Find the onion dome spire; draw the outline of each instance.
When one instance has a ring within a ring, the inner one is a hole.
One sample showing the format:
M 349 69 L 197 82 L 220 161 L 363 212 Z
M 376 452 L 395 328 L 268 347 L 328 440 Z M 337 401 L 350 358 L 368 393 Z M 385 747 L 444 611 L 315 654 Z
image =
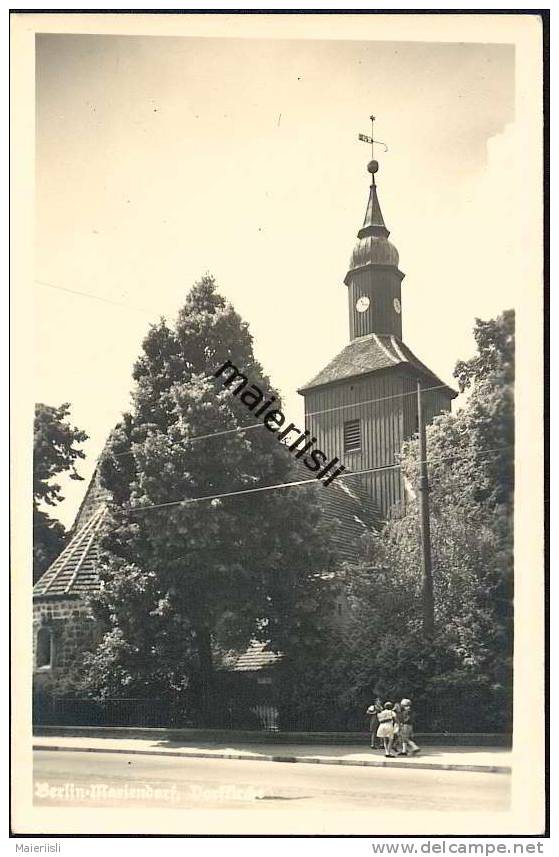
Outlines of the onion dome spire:
M 354 271 L 368 266 L 377 265 L 398 267 L 399 259 L 398 251 L 391 242 L 387 240 L 390 233 L 385 224 L 379 201 L 375 177 L 379 170 L 379 163 L 374 157 L 374 146 L 375 142 L 387 148 L 384 143 L 373 140 L 372 131 L 371 136 L 359 134 L 359 139 L 371 145 L 371 159 L 367 165 L 367 169 L 371 176 L 371 182 L 368 203 L 363 224 L 357 235 L 357 241 L 352 253 L 348 272 L 345 279 L 346 284 Z M 372 130 L 375 117 L 371 115 Z
M 379 167 L 377 160 L 371 160 L 367 166 L 368 171 L 372 174 L 372 181 L 367 208 L 362 228 L 358 231 L 358 238 L 362 238 L 368 235 L 374 235 L 378 237 L 387 238 L 390 233 L 386 227 L 379 203 L 376 183 L 375 182 L 375 175 L 378 171 Z

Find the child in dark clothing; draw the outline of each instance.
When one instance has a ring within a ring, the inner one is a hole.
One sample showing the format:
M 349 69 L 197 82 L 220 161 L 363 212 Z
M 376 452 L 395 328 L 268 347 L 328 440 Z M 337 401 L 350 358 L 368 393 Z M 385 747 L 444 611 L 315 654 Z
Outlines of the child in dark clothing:
M 401 755 L 408 755 L 408 747 L 413 754 L 418 753 L 420 749 L 413 740 L 413 716 L 411 708 L 411 700 L 404 698 L 400 704 L 400 717 L 399 736 L 401 743 Z
M 378 713 L 383 709 L 382 703 L 378 697 L 373 704 L 369 706 L 366 713 L 370 716 L 371 747 L 373 750 L 377 746 L 382 746 L 382 742 L 378 745 L 376 734 L 378 726 Z

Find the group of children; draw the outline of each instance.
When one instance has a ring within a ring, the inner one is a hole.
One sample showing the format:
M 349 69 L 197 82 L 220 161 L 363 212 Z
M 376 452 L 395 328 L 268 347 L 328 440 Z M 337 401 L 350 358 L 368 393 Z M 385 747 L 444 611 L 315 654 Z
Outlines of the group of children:
M 376 739 L 380 740 L 386 756 L 393 757 L 400 755 L 408 756 L 409 751 L 413 754 L 418 753 L 420 749 L 413 740 L 413 725 L 412 704 L 410 699 L 404 698 L 401 702 L 394 705 L 390 702 L 385 702 L 384 707 L 378 698 L 373 705 L 368 707 L 367 712 L 371 719 L 370 723 L 371 731 L 371 748 L 376 749 Z

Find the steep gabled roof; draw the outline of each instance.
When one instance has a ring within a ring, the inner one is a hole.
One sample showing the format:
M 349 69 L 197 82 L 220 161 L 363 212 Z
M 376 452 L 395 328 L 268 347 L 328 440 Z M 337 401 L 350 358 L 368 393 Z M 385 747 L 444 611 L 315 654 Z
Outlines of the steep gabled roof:
M 98 573 L 99 557 L 99 538 L 106 511 L 103 505 L 91 514 L 80 528 L 75 530 L 67 545 L 59 556 L 36 583 L 33 590 L 33 598 L 46 596 L 69 597 L 77 596 L 82 598 L 99 590 L 100 585 Z
M 338 535 L 336 546 L 339 561 L 352 562 L 358 558 L 362 536 L 381 524 L 381 517 L 377 508 L 366 492 L 361 488 L 359 475 L 347 475 L 325 487 L 322 482 L 316 484 L 317 499 L 327 522 L 336 522 Z M 231 672 L 257 672 L 272 666 L 282 660 L 282 653 L 268 650 L 265 642 L 253 640 L 243 653 L 229 652 L 222 659 L 223 666 Z M 295 462 L 296 477 L 308 478 L 309 474 L 300 462 Z
M 94 514 L 101 508 L 105 506 L 109 498 L 109 493 L 101 484 L 99 472 L 99 466 L 97 465 L 91 478 L 71 529 L 70 532 L 73 533 L 81 529 Z
M 372 333 L 352 341 L 317 375 L 298 391 L 303 394 L 317 387 L 383 370 L 392 369 L 396 367 L 407 368 L 423 376 L 434 386 L 444 387 L 449 395 L 453 398 L 458 394 L 445 384 L 419 360 L 407 346 L 394 335 Z
M 222 653 L 221 658 L 221 663 L 222 667 L 231 672 L 256 672 L 271 666 L 278 662 L 282 659 L 282 654 L 275 652 L 266 649 L 266 643 L 256 640 L 252 640 L 245 651 L 241 653 L 235 652 Z
M 363 480 L 359 475 L 346 472 L 328 485 L 316 480 L 315 492 L 325 523 L 337 526 L 336 552 L 340 562 L 354 562 L 358 559 L 362 538 L 365 534 L 381 526 L 382 518 L 378 507 L 363 488 Z M 301 462 L 296 462 L 297 476 L 302 479 L 309 478 L 311 475 Z

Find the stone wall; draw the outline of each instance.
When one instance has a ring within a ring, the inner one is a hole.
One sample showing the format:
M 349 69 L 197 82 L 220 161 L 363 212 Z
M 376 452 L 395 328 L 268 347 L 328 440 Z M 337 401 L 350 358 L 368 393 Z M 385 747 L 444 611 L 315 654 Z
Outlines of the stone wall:
M 33 606 L 33 670 L 35 687 L 54 689 L 56 685 L 61 684 L 68 678 L 72 668 L 78 665 L 82 653 L 89 648 L 96 635 L 96 625 L 83 601 L 75 598 L 35 598 Z M 38 636 L 40 629 L 47 629 L 51 635 L 51 664 L 39 666 L 37 662 Z

